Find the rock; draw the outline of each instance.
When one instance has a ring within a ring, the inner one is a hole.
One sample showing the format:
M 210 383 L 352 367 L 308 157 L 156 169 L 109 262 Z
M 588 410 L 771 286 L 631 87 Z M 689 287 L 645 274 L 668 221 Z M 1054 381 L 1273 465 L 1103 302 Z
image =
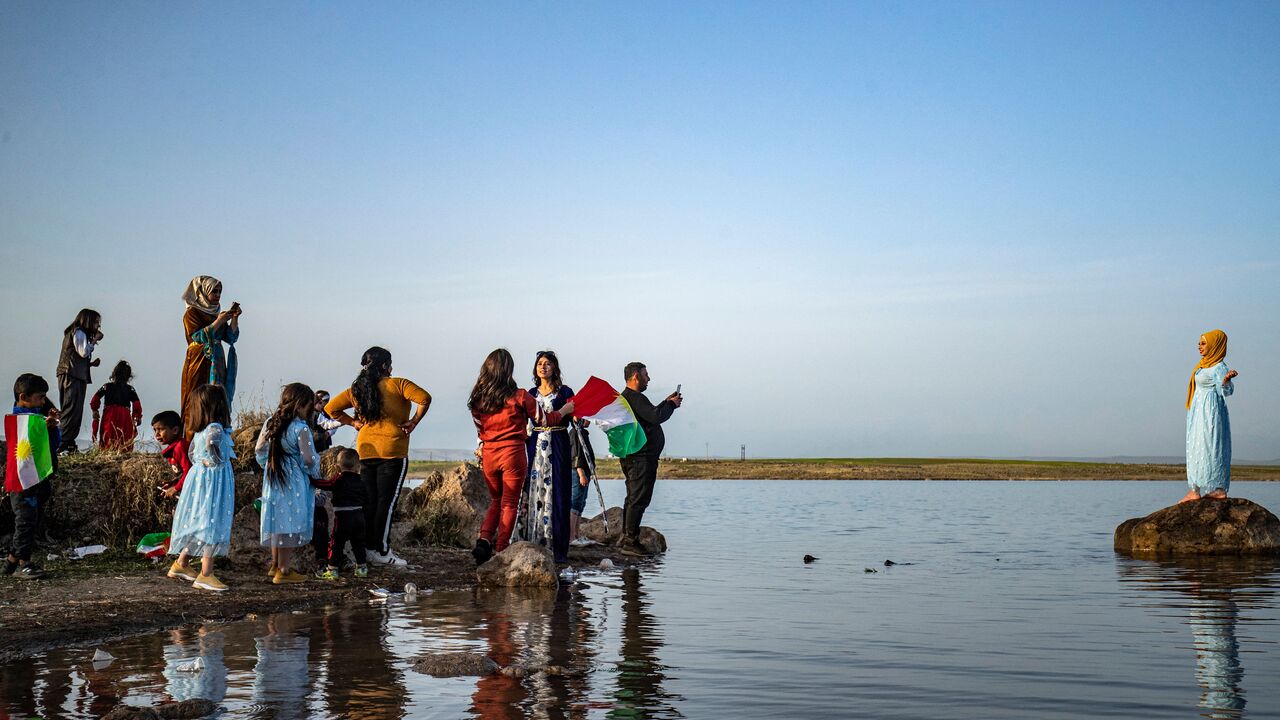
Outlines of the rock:
M 621 540 L 623 512 L 621 507 L 611 507 L 599 516 L 581 520 L 578 531 L 579 535 L 599 543 L 607 545 L 617 544 Z M 664 536 L 652 527 L 642 526 L 637 541 L 649 554 L 660 554 L 665 552 L 668 546 Z M 606 519 L 608 528 L 607 533 L 605 529 Z
M 461 652 L 454 652 L 429 655 L 416 660 L 412 667 L 417 672 L 437 677 L 485 676 L 499 671 L 500 667 L 496 662 L 481 653 Z
M 1136 556 L 1213 555 L 1280 555 L 1280 519 L 1265 508 L 1244 498 L 1233 497 L 1224 499 L 1205 499 L 1172 505 L 1152 513 L 1146 517 L 1127 520 L 1117 527 L 1114 537 L 1114 551 Z
M 462 463 L 447 473 L 433 472 L 415 489 L 403 496 L 398 508 L 397 519 L 410 523 L 406 541 L 411 543 L 460 547 L 470 547 L 478 535 L 479 528 L 489 504 L 487 485 L 479 466 L 471 463 Z
M 553 557 L 550 551 L 529 541 L 520 541 L 512 545 L 477 568 L 477 579 L 481 587 L 541 587 L 554 588 L 559 584 Z
M 528 674 L 528 669 L 519 665 L 510 665 L 505 667 L 501 668 L 501 673 L 507 677 L 516 678 L 521 678 Z
M 104 716 L 104 720 L 179 720 L 204 717 L 213 713 L 219 708 L 218 704 L 212 701 L 204 699 L 191 699 L 183 701 L 163 703 L 152 708 L 145 708 L 121 704 Z

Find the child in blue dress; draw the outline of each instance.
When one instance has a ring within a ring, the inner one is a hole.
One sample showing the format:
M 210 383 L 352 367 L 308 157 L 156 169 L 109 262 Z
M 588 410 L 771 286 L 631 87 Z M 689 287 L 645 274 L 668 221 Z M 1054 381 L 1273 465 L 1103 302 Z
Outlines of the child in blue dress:
M 262 544 L 271 548 L 272 562 L 269 572 L 275 585 L 305 582 L 306 576 L 289 568 L 294 549 L 310 543 L 313 529 L 314 497 L 311 479 L 320 477 L 320 461 L 308 422 L 315 400 L 314 392 L 304 383 L 292 383 L 284 387 L 278 409 L 264 424 L 255 447 L 256 458 L 264 468 L 263 494 L 260 524 Z
M 190 446 L 191 468 L 187 476 L 175 511 L 170 541 L 170 553 L 179 555 L 167 573 L 168 577 L 191 581 L 194 588 L 220 592 L 229 589 L 213 573 L 213 556 L 228 555 L 234 506 L 235 480 L 230 460 L 235 457 L 232 438 L 227 430 L 230 420 L 227 399 L 221 385 L 205 385 L 193 392 L 193 436 Z M 191 556 L 198 556 L 202 559 L 199 573 L 187 563 Z

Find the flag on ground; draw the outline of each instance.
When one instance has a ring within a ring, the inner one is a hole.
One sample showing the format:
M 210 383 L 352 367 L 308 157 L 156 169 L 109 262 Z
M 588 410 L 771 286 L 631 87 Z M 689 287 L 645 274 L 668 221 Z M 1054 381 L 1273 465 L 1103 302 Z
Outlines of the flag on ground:
M 140 541 L 137 547 L 137 552 L 149 558 L 160 557 L 168 553 L 170 542 L 170 532 L 156 532 L 144 536 Z
M 616 457 L 623 458 L 635 453 L 645 445 L 647 438 L 625 398 L 602 379 L 592 376 L 573 398 L 574 416 L 589 420 L 601 429 L 608 437 L 610 453 Z
M 6 414 L 4 420 L 7 454 L 5 477 L 5 492 L 19 492 L 34 486 L 52 474 L 53 469 L 49 435 L 45 417 L 38 414 Z

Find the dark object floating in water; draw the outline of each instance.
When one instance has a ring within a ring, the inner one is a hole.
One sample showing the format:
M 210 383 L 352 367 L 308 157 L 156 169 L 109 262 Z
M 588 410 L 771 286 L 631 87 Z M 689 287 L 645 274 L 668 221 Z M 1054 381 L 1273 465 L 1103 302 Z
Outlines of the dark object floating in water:
M 878 570 L 871 568 L 864 568 L 864 573 L 878 573 Z
M 899 564 L 891 560 L 886 559 L 884 562 L 884 566 L 889 567 Z
M 819 558 L 813 556 L 806 553 L 803 558 L 803 563 L 807 564 L 811 563 L 819 559 Z

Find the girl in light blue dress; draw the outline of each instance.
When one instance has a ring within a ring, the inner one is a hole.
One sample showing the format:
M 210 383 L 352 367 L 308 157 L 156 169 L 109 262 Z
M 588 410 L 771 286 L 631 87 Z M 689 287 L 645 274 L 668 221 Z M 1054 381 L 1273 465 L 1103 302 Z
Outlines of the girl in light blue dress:
M 264 424 L 255 447 L 256 459 L 265 469 L 260 523 L 262 544 L 271 548 L 272 565 L 269 571 L 275 584 L 303 583 L 307 576 L 289 569 L 294 549 L 309 544 L 312 537 L 314 506 L 314 491 L 310 480 L 320 476 L 320 461 L 307 420 L 310 416 L 315 400 L 313 391 L 304 383 L 292 383 L 284 387 L 278 409 Z
M 1190 489 L 1180 502 L 1197 500 L 1203 497 L 1226 498 L 1230 483 L 1230 467 L 1232 451 L 1229 418 L 1225 398 L 1233 394 L 1234 387 L 1231 380 L 1239 374 L 1228 368 L 1224 361 L 1227 350 L 1227 336 L 1223 331 L 1214 329 L 1201 336 L 1199 342 L 1200 361 L 1194 370 L 1189 383 L 1187 397 L 1186 446 L 1186 467 Z
M 191 581 L 195 588 L 219 592 L 227 590 L 227 586 L 212 574 L 213 556 L 228 555 L 235 498 L 235 481 L 230 459 L 235 458 L 232 439 L 226 428 L 229 424 L 229 408 L 223 388 L 217 385 L 204 385 L 194 391 L 192 416 L 194 433 L 189 453 L 192 466 L 186 477 L 175 511 L 168 552 L 179 555 L 167 573 L 168 577 Z M 192 555 L 202 558 L 199 574 L 187 562 Z

